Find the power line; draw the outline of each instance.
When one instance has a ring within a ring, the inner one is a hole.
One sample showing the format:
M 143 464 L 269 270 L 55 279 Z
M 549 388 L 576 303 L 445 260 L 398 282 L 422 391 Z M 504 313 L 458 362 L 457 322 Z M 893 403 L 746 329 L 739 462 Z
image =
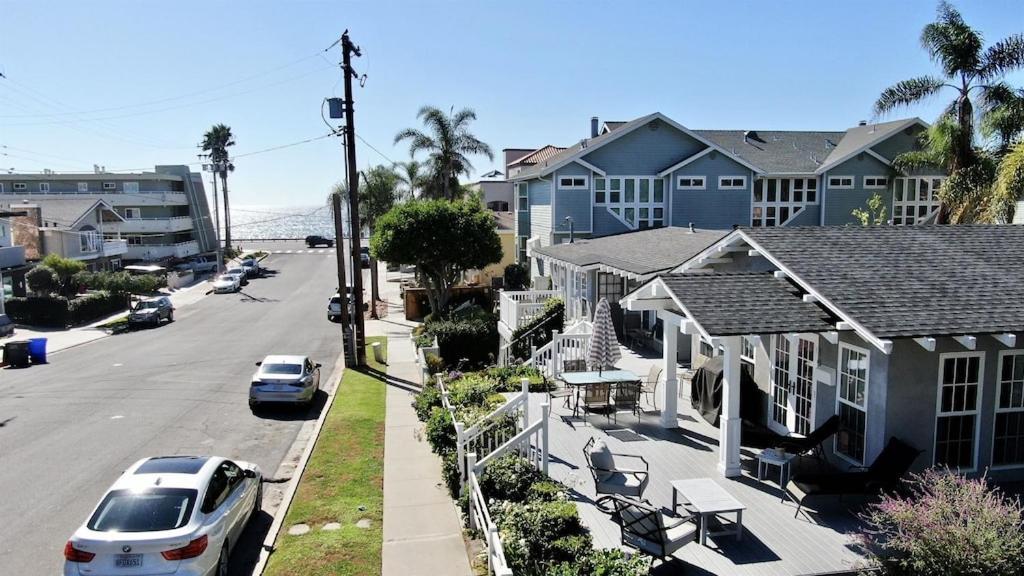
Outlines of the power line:
M 371 144 L 367 141 L 360 135 L 358 133 L 354 133 L 357 138 L 367 146 L 378 154 L 386 160 L 392 164 L 398 164 L 385 154 Z

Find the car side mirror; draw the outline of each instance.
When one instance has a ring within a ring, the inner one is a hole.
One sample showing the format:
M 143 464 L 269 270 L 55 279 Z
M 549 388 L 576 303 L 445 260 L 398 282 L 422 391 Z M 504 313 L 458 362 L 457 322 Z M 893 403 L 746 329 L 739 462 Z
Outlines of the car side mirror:
M 247 478 L 254 478 L 256 477 L 256 473 L 254 470 L 250 469 L 243 469 L 243 475 Z
M 322 366 L 322 364 L 320 363 L 315 363 L 315 367 L 317 368 L 321 368 Z
M 256 366 L 261 366 L 262 362 L 263 361 L 258 361 L 256 362 L 255 363 Z

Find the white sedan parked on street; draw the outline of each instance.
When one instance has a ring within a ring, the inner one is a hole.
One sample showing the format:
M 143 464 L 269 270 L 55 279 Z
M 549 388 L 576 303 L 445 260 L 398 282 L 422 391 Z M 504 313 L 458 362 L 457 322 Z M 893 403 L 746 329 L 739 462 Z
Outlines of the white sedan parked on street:
M 260 368 L 252 375 L 249 397 L 249 407 L 255 411 L 258 405 L 266 403 L 285 403 L 307 405 L 312 403 L 319 388 L 320 380 L 320 363 L 314 364 L 308 357 L 295 355 L 270 355 L 255 364 Z
M 215 293 L 229 293 L 238 292 L 241 288 L 240 278 L 236 275 L 232 274 L 221 274 L 213 283 L 213 289 Z
M 262 476 L 256 464 L 232 461 L 219 457 L 170 456 L 143 459 L 131 466 L 112 486 L 86 522 L 72 536 L 65 545 L 65 576 L 147 575 L 170 574 L 181 576 L 223 576 L 227 574 L 230 554 L 248 521 L 260 508 Z

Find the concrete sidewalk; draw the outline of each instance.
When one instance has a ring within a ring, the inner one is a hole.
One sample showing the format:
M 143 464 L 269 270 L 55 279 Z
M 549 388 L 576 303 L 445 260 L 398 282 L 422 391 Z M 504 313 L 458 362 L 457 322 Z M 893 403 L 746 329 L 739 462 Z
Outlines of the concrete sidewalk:
M 459 514 L 442 481 L 441 460 L 431 450 L 423 435 L 423 427 L 411 405 L 420 381 L 420 369 L 415 360 L 415 348 L 409 335 L 415 323 L 404 321 L 401 305 L 389 305 L 389 314 L 385 319 L 366 322 L 367 336 L 386 336 L 388 340 L 388 385 L 386 403 L 384 474 L 384 502 L 382 576 L 473 576 L 462 534 L 462 526 Z M 397 273 L 385 274 L 383 267 L 380 274 L 382 296 L 390 303 L 398 302 L 398 284 L 385 279 L 395 280 Z

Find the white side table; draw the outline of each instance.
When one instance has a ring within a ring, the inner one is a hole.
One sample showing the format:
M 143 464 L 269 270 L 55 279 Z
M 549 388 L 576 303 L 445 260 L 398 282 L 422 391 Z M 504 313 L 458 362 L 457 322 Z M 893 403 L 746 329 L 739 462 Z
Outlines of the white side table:
M 779 466 L 779 485 L 784 492 L 789 480 L 791 462 L 796 456 L 796 454 L 790 453 L 777 453 L 772 449 L 764 449 L 758 455 L 758 480 L 763 481 L 769 466 Z

